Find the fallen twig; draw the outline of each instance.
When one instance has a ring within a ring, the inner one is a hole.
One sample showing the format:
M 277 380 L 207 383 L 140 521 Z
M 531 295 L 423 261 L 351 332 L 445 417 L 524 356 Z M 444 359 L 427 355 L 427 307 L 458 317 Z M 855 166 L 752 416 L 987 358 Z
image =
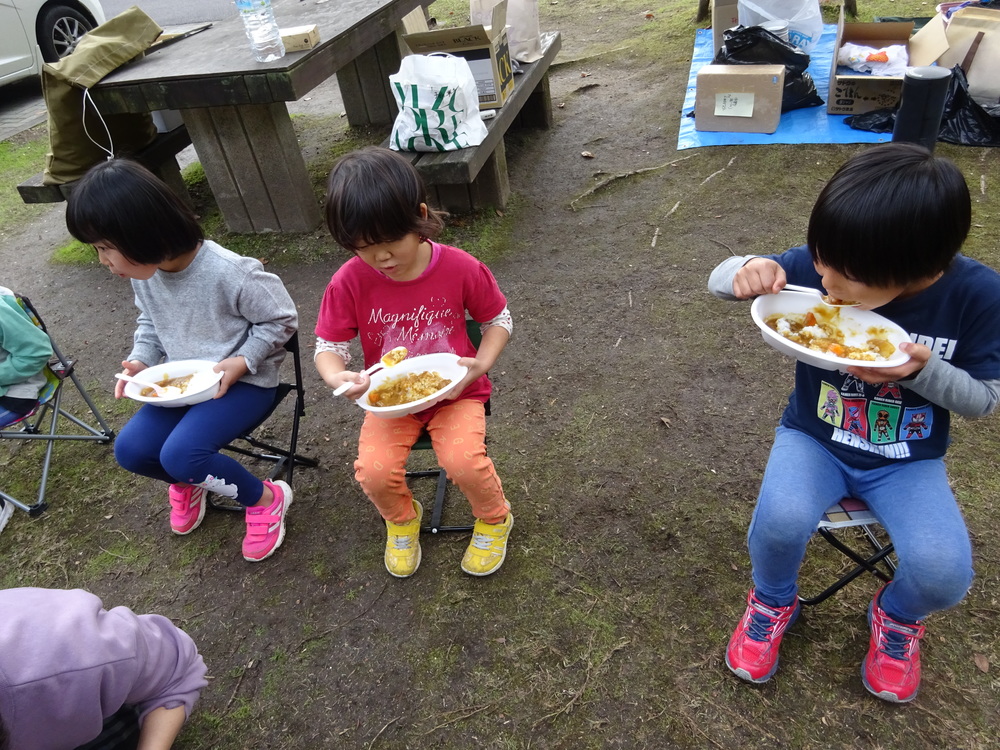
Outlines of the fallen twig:
M 252 659 L 241 672 L 224 710 L 228 712 L 231 706 L 234 701 L 245 676 L 248 671 L 252 668 L 254 662 Z
M 559 709 L 548 714 L 535 721 L 532 726 L 532 730 L 536 729 L 539 725 L 548 720 L 569 712 L 573 706 L 585 692 L 594 676 L 603 669 L 606 664 L 614 654 L 628 645 L 630 641 L 626 640 L 621 642 L 610 651 L 595 668 L 588 669 L 584 682 L 567 703 Z
M 372 739 L 367 746 L 369 749 L 373 747 L 376 741 L 387 728 L 391 725 L 403 717 L 396 717 L 386 723 Z
M 619 47 L 589 55 L 574 58 L 565 60 L 559 60 L 555 61 L 550 64 L 550 70 L 597 58 L 617 52 L 631 49 L 632 45 Z
M 712 238 L 708 238 L 713 242 L 722 246 L 729 250 L 730 254 L 735 256 L 736 254 L 732 248 L 724 242 Z
M 303 639 L 296 648 L 296 652 L 300 652 L 307 644 L 313 641 L 321 639 L 338 629 L 362 616 L 372 609 L 386 589 L 387 583 L 385 583 L 377 595 L 367 607 L 356 615 L 341 622 L 336 625 L 321 632 Z
M 495 705 L 493 702 L 489 704 L 485 704 L 470 710 L 466 709 L 462 709 L 468 712 L 447 720 L 424 733 L 426 735 L 430 734 L 440 729 L 472 716 Z
M 220 603 L 219 605 L 182 618 L 173 618 L 175 623 L 185 624 L 189 621 L 202 616 L 217 609 L 222 606 Z
M 699 185 L 704 185 L 716 176 L 720 174 L 725 171 L 728 167 L 732 165 L 736 157 L 732 157 L 725 167 L 721 168 L 704 179 Z
M 660 169 L 674 165 L 698 154 L 692 154 L 652 167 L 642 168 L 619 174 L 606 178 L 571 201 L 569 205 L 573 212 L 577 210 L 575 204 L 582 199 L 597 192 L 616 180 L 625 178 Z

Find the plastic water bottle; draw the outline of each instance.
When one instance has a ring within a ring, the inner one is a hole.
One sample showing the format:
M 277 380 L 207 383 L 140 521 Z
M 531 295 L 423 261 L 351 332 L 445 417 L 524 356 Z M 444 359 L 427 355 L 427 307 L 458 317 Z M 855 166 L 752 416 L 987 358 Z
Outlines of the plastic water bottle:
M 234 0 L 238 11 L 244 23 L 246 33 L 257 62 L 268 62 L 279 59 L 285 55 L 285 50 L 278 25 L 275 20 L 270 0 Z

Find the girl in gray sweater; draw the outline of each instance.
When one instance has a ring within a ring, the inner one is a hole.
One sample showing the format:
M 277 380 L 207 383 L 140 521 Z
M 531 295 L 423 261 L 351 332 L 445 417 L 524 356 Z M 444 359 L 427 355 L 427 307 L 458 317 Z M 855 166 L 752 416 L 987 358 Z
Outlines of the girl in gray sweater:
M 95 246 L 99 261 L 118 277 L 130 279 L 139 316 L 132 349 L 122 363 L 123 373 L 130 376 L 161 362 L 189 359 L 211 359 L 222 378 L 217 397 L 192 406 L 168 408 L 146 403 L 124 427 L 115 444 L 115 457 L 124 469 L 169 483 L 170 523 L 174 534 L 191 534 L 204 517 L 206 489 L 231 498 L 246 507 L 246 534 L 243 544 L 243 558 L 254 563 L 270 556 L 283 541 L 286 511 L 292 500 L 291 488 L 284 482 L 260 481 L 239 462 L 219 451 L 239 435 L 254 427 L 267 413 L 273 401 L 286 342 L 297 329 L 297 310 L 278 276 L 265 272 L 259 260 L 240 256 L 205 238 L 192 210 L 158 178 L 136 162 L 116 158 L 93 167 L 77 184 L 67 204 L 67 227 L 75 239 Z M 114 396 L 121 398 L 124 384 L 118 380 Z

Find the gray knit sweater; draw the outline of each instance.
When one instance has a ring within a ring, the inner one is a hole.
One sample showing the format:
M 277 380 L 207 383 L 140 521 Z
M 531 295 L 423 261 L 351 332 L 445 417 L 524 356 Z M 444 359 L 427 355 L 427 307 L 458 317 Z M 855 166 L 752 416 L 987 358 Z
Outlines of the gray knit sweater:
M 297 312 L 294 303 L 278 277 L 265 271 L 259 260 L 238 255 L 206 239 L 191 264 L 179 273 L 159 270 L 148 280 L 132 280 L 136 306 L 140 311 L 129 360 L 138 360 L 150 366 L 166 361 L 189 359 L 221 360 L 234 356 L 243 356 L 250 371 L 241 381 L 263 387 L 277 386 L 279 368 L 285 353 L 283 345 L 298 328 Z

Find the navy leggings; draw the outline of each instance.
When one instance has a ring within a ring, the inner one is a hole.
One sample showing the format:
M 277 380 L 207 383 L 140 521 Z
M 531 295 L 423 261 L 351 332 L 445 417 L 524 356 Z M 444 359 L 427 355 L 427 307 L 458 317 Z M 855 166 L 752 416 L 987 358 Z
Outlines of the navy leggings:
M 225 396 L 188 407 L 169 408 L 145 404 L 124 427 L 115 442 L 115 457 L 120 465 L 131 472 L 170 483 L 185 483 L 197 485 L 217 494 L 231 498 L 245 506 L 251 506 L 259 501 L 263 493 L 262 481 L 249 472 L 239 461 L 219 451 L 234 439 L 257 424 L 270 408 L 276 390 L 238 382 L 230 387 Z

